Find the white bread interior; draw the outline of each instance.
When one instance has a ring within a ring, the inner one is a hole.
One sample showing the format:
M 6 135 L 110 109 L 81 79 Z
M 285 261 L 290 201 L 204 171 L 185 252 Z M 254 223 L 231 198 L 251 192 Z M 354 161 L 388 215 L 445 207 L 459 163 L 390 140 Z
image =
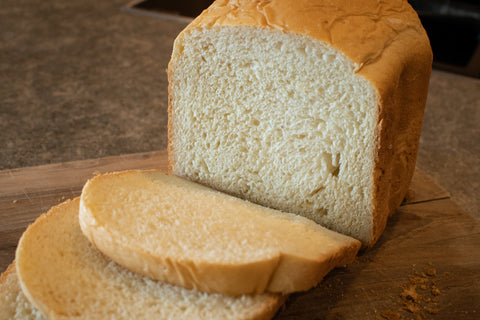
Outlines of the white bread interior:
M 275 294 L 268 294 L 253 296 L 229 297 L 217 294 L 206 294 L 154 281 L 126 270 L 97 251 L 83 235 L 80 229 L 78 218 L 79 198 L 52 208 L 47 214 L 40 217 L 27 230 L 20 239 L 16 254 L 16 271 L 23 292 L 33 306 L 50 319 L 224 319 L 270 319 L 286 298 Z
M 128 269 L 154 279 L 205 292 L 235 295 L 274 292 L 285 294 L 311 289 L 333 268 L 353 261 L 361 245 L 359 241 L 326 229 L 306 218 L 257 205 L 160 171 L 128 171 L 97 176 L 86 183 L 81 196 L 79 219 L 82 231 L 99 250 Z
M 27 299 L 23 293 L 19 284 L 15 268 L 15 263 L 13 262 L 0 276 L 0 319 L 3 320 L 47 320 L 42 314 L 42 313 L 35 309 Z
M 260 204 L 307 217 L 331 229 L 358 238 L 366 246 L 374 245 L 384 228 L 387 218 L 402 201 L 413 172 L 431 66 L 431 52 L 428 40 L 416 14 L 406 1 L 379 2 L 375 1 L 336 2 L 300 0 L 264 1 L 225 1 L 219 0 L 192 22 L 176 39 L 169 68 L 169 164 L 173 173 Z
M 171 88 L 176 107 L 172 110 L 172 158 L 174 173 L 241 196 L 254 202 L 286 211 L 293 211 L 344 233 L 356 235 L 360 239 L 368 238 L 372 225 L 370 196 L 374 187 L 373 178 L 375 147 L 375 128 L 378 115 L 378 94 L 367 81 L 353 72 L 355 66 L 345 57 L 326 45 L 292 34 L 249 27 L 224 27 L 192 31 L 184 40 L 182 53 L 176 61 Z

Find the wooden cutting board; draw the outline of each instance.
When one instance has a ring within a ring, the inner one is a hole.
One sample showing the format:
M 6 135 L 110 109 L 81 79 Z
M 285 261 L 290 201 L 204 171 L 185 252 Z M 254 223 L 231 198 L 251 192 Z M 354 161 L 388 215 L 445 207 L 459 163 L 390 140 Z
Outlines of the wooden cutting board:
M 331 272 L 318 287 L 310 291 L 291 295 L 275 319 L 480 319 L 480 225 L 471 217 L 463 212 L 450 198 L 449 194 L 434 184 L 426 174 L 417 169 L 405 203 L 389 221 L 386 231 L 374 248 L 360 254 L 354 263 L 344 268 L 339 268 Z M 0 273 L 13 261 L 17 242 L 27 226 L 52 206 L 79 195 L 86 180 L 99 173 L 131 169 L 167 169 L 167 155 L 165 151 L 136 154 L 0 171 Z

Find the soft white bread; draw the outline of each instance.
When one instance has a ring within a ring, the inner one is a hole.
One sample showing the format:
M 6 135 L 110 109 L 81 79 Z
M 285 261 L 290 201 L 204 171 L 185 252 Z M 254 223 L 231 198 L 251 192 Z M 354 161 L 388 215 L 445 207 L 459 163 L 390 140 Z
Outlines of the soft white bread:
M 213 292 L 231 295 L 262 293 L 267 291 L 285 293 L 307 290 L 313 287 L 333 268 L 353 261 L 361 245 L 359 241 L 326 229 L 304 217 L 267 208 L 208 188 L 179 177 L 153 170 L 149 171 L 128 171 L 97 176 L 86 183 L 82 192 L 80 206 L 80 224 L 83 232 L 99 250 L 115 261 L 133 271 L 154 279 L 205 292 Z
M 12 263 L 5 272 L 0 275 L 0 320 L 46 320 L 46 318 L 28 302 L 21 289 L 17 276 L 14 263 Z
M 355 1 L 331 0 L 280 0 L 262 1 L 240 0 L 217 0 L 185 29 L 176 39 L 169 67 L 169 166 L 173 173 L 266 206 L 303 215 L 331 229 L 358 238 L 366 246 L 373 246 L 383 231 L 389 214 L 393 213 L 404 197 L 413 173 L 431 69 L 432 55 L 429 41 L 416 13 L 405 0 L 361 0 Z
M 228 297 L 217 294 L 206 294 L 154 281 L 129 271 L 110 260 L 97 251 L 82 234 L 78 220 L 79 199 L 75 199 L 53 208 L 46 214 L 37 219 L 24 233 L 17 248 L 16 257 L 16 268 L 19 281 L 24 294 L 34 306 L 50 319 L 147 319 L 271 319 L 285 298 L 274 294 L 267 294 L 255 296 Z

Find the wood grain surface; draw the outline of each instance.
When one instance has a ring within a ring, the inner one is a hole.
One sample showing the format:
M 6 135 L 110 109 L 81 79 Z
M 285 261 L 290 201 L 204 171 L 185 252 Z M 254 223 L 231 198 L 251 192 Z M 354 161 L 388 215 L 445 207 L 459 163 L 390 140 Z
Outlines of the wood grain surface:
M 14 257 L 16 245 L 21 235 L 28 225 L 34 221 L 38 216 L 47 211 L 53 206 L 66 200 L 79 196 L 85 182 L 96 174 L 101 173 L 131 169 L 167 169 L 167 155 L 166 151 L 153 152 L 133 154 L 86 160 L 0 171 L 0 273 L 5 270 Z
M 448 193 L 434 184 L 428 175 L 417 169 L 406 199 L 395 215 L 390 218 L 386 231 L 374 248 L 360 254 L 354 263 L 344 268 L 338 268 L 331 272 L 318 287 L 310 291 L 291 295 L 275 319 L 480 319 L 480 225 L 471 217 L 463 212 L 450 198 Z M 17 242 L 26 227 L 52 206 L 79 195 L 84 183 L 95 174 L 130 169 L 167 169 L 167 155 L 165 151 L 158 151 L 26 168 L 0 171 L 0 271 L 4 270 L 13 260 Z

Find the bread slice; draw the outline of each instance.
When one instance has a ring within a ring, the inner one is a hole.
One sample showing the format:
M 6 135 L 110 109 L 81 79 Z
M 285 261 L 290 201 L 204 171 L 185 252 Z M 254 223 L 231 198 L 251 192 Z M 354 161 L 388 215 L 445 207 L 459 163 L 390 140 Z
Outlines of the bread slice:
M 261 1 L 239 0 L 217 0 L 178 35 L 175 42 L 169 67 L 169 169 L 175 174 L 262 205 L 305 216 L 331 229 L 361 240 L 365 246 L 372 246 L 383 232 L 388 216 L 395 211 L 404 197 L 413 173 L 432 63 L 432 54 L 427 36 L 416 13 L 405 0 L 378 1 L 374 0 L 343 1 L 339 0 L 283 0 Z
M 12 263 L 5 272 L 0 275 L 0 320 L 47 320 L 42 314 L 31 305 L 22 292 L 17 276 L 14 263 Z
M 24 233 L 19 243 L 16 253 L 16 268 L 19 281 L 24 294 L 33 305 L 50 319 L 218 319 L 270 319 L 285 299 L 282 295 L 268 294 L 253 296 L 229 297 L 217 294 L 206 294 L 154 281 L 126 270 L 97 251 L 82 234 L 78 220 L 79 198 L 53 208 L 46 214 L 37 219 Z
M 266 208 L 213 190 L 184 179 L 153 170 L 149 171 L 128 171 L 97 176 L 87 182 L 82 192 L 80 207 L 80 224 L 83 232 L 99 250 L 115 261 L 133 271 L 153 278 L 191 289 L 233 295 L 273 292 L 288 293 L 311 289 L 335 266 L 342 266 L 352 261 L 360 247 L 360 242 L 352 238 L 330 231 L 303 217 Z

